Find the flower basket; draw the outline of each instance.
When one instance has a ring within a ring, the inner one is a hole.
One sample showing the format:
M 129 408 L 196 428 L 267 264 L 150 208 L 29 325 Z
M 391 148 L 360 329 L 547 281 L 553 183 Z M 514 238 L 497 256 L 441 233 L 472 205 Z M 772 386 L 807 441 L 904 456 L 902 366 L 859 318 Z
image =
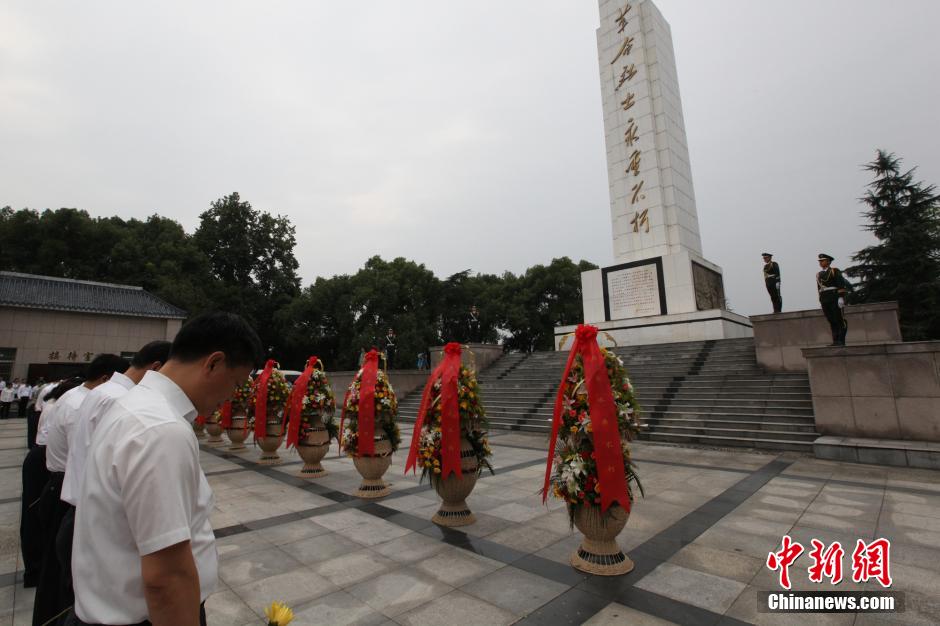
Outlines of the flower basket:
M 215 411 L 205 419 L 205 429 L 209 436 L 206 443 L 211 446 L 216 447 L 223 445 L 225 443 L 222 437 L 223 429 L 220 423 L 221 421 L 221 415 L 219 411 Z
M 633 570 L 633 563 L 621 550 L 615 539 L 626 525 L 634 495 L 632 485 L 643 492 L 631 461 L 628 443 L 637 435 L 639 407 L 622 361 L 613 352 L 599 348 L 596 341 L 597 328 L 579 325 L 556 400 L 545 485 L 542 492 L 565 501 L 571 521 L 584 535 L 581 545 L 571 558 L 572 565 L 579 570 L 598 575 L 621 575 Z M 555 455 L 556 443 L 560 452 Z
M 206 437 L 206 428 L 205 424 L 206 422 L 204 417 L 200 415 L 194 420 L 193 424 L 193 428 L 196 435 L 197 439 L 202 439 Z
M 294 446 L 305 463 L 298 475 L 305 478 L 318 478 L 328 475 L 322 465 L 322 461 L 328 452 L 331 441 L 338 437 L 338 428 L 333 417 L 335 406 L 335 398 L 322 362 L 315 356 L 309 358 L 303 373 L 294 383 L 288 404 L 288 430 L 287 447 Z
M 493 472 L 488 457 L 492 454 L 487 440 L 485 413 L 474 371 L 461 364 L 461 345 L 449 342 L 445 348 L 443 360 L 431 374 L 425 387 L 414 430 L 406 471 L 421 466 L 423 479 L 427 477 L 442 499 L 442 506 L 432 519 L 437 524 L 451 527 L 471 524 L 476 520 L 465 501 L 471 492 L 481 471 L 486 468 Z
M 254 420 L 254 441 L 263 451 L 257 463 L 265 465 L 279 464 L 281 460 L 277 452 L 283 440 L 284 434 L 283 416 L 290 391 L 290 386 L 274 360 L 268 360 L 264 369 L 255 381 L 249 407 L 254 413 L 248 417 Z
M 390 465 L 392 455 L 399 447 L 401 440 L 400 432 L 395 420 L 398 408 L 397 398 L 386 371 L 379 369 L 379 353 L 374 349 L 365 355 L 363 366 L 354 377 L 345 395 L 341 423 L 341 448 L 353 461 L 363 480 L 355 495 L 364 498 L 377 498 L 390 494 L 389 486 L 382 478 Z
M 249 430 L 253 425 L 253 421 L 248 417 L 254 381 L 249 377 L 243 384 L 237 387 L 232 399 L 228 404 L 228 419 L 223 422 L 226 429 L 226 433 L 231 443 L 229 451 L 238 451 L 246 448 L 245 443 Z

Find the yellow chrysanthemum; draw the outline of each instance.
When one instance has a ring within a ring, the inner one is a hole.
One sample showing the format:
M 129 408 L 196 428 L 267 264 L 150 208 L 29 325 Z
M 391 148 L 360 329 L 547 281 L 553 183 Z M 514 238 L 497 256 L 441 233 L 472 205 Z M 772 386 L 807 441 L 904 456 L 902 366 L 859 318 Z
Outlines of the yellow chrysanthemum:
M 279 602 L 273 602 L 270 607 L 265 609 L 265 614 L 268 620 L 269 626 L 286 626 L 293 620 L 293 611 L 287 606 Z

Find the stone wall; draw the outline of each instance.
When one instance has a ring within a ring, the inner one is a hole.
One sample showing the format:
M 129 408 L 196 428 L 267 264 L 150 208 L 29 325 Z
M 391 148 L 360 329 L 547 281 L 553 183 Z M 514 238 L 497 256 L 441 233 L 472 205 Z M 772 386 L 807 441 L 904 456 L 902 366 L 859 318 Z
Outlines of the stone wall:
M 820 308 L 775 314 L 751 316 L 758 364 L 768 371 L 805 371 L 807 367 L 803 354 L 803 348 L 827 346 L 832 342 L 830 328 Z M 896 301 L 847 306 L 845 310 L 848 326 L 847 345 L 867 345 L 902 341 L 898 318 L 898 307 Z
M 839 348 L 828 347 L 804 349 L 812 392 L 817 432 L 821 434 L 849 437 L 940 442 L 940 341 L 927 342 L 891 343 Z

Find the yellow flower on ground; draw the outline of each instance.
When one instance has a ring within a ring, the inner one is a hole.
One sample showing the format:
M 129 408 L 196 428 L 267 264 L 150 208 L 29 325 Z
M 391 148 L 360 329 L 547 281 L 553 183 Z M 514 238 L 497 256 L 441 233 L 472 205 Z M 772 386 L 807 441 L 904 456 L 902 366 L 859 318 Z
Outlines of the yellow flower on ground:
M 268 620 L 269 626 L 286 626 L 293 620 L 293 611 L 287 606 L 279 602 L 273 602 L 270 607 L 265 609 L 265 614 Z

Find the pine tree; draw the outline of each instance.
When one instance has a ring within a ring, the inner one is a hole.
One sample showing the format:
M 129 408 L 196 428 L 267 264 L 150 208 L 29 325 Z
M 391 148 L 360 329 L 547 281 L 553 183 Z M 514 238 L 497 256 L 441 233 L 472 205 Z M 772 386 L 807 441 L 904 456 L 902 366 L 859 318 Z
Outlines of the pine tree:
M 862 200 L 869 208 L 862 214 L 870 221 L 866 227 L 878 240 L 877 244 L 863 249 L 852 257 L 857 264 L 845 271 L 848 275 L 861 280 L 855 290 L 856 302 L 898 301 L 902 336 L 906 341 L 940 339 L 940 198 L 935 186 L 913 181 L 914 169 L 901 173 L 901 160 L 892 153 L 879 150 L 876 159 L 864 167 L 876 176 Z

